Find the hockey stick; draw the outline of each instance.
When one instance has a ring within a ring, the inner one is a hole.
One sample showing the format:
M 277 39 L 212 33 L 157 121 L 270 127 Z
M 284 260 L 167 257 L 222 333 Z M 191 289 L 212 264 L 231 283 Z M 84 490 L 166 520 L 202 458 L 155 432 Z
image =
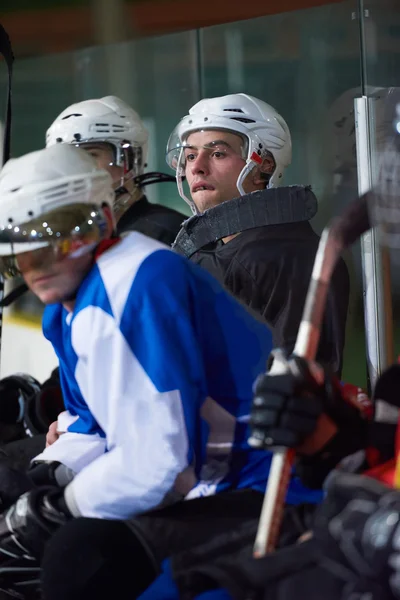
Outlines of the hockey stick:
M 334 219 L 323 231 L 317 252 L 302 318 L 294 350 L 294 355 L 310 360 L 314 360 L 317 352 L 330 281 L 337 262 L 342 252 L 351 245 L 370 228 L 368 209 L 370 194 L 366 194 L 350 204 L 341 216 Z M 275 548 L 283 515 L 283 510 L 294 458 L 294 451 L 281 447 L 274 449 L 273 457 L 253 552 L 255 558 L 260 558 Z M 278 354 L 273 362 L 269 375 L 276 375 L 291 371 L 295 368 L 295 363 Z M 337 427 L 324 415 L 325 424 L 333 434 Z M 253 440 L 253 445 L 257 446 L 257 441 Z
M 2 55 L 6 63 L 8 72 L 8 84 L 7 97 L 4 132 L 3 145 L 2 166 L 9 160 L 10 156 L 11 127 L 12 109 L 11 104 L 12 82 L 13 63 L 14 57 L 10 40 L 8 34 L 0 23 L 0 55 Z M 3 320 L 3 307 L 2 302 L 4 298 L 4 293 L 5 289 L 3 277 L 0 277 L 0 352 L 1 350 L 1 343 Z
M 14 57 L 10 40 L 7 33 L 0 23 L 0 54 L 4 57 L 8 70 L 8 88 L 4 136 L 3 141 L 3 146 L 2 167 L 10 159 L 12 108 L 11 100 L 12 84 L 12 73 Z M 1 349 L 1 344 L 3 317 L 3 309 L 15 301 L 25 293 L 28 289 L 26 284 L 22 283 L 4 298 L 4 280 L 0 276 L 0 351 Z
M 3 165 L 9 160 L 10 156 L 11 127 L 12 111 L 11 101 L 12 85 L 12 77 L 14 57 L 10 40 L 8 34 L 0 23 L 0 55 L 2 55 L 6 63 L 8 71 L 8 80 L 7 101 L 6 106 L 5 127 L 3 143 L 3 154 L 2 161 Z

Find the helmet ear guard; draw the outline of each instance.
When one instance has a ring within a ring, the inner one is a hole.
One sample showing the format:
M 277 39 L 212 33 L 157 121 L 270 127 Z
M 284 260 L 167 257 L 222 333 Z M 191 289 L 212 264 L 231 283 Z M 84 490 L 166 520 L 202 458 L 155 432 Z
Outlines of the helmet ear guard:
M 261 180 L 265 182 L 265 187 L 267 188 L 269 187 L 269 183 L 272 176 L 276 169 L 276 163 L 274 158 L 271 152 L 267 151 L 265 151 L 262 156 L 262 162 L 260 165 L 259 172 L 258 170 L 258 175 Z M 264 170 L 263 165 L 263 164 L 266 159 L 270 159 L 271 162 L 273 167 L 271 171 Z

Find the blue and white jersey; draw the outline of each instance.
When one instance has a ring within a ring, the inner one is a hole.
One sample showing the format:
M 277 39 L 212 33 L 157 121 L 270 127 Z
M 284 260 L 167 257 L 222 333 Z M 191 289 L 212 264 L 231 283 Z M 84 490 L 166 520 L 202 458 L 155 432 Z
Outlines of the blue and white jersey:
M 46 306 L 43 323 L 44 334 L 51 342 L 59 358 L 62 389 L 70 421 L 66 425 L 67 432 L 40 455 L 39 460 L 58 460 L 78 473 L 66 490 L 66 499 L 74 514 L 113 519 L 127 518 L 159 505 L 171 491 L 189 498 L 234 488 L 253 488 L 264 491 L 271 460 L 270 452 L 251 450 L 247 444 L 248 419 L 252 398 L 252 385 L 258 374 L 263 371 L 273 345 L 270 330 L 256 319 L 206 272 L 157 242 L 138 233 L 131 233 L 100 256 L 78 291 L 74 310 L 70 314 L 61 304 Z M 298 481 L 293 479 L 287 500 L 291 503 L 319 501 L 320 494 L 304 489 Z

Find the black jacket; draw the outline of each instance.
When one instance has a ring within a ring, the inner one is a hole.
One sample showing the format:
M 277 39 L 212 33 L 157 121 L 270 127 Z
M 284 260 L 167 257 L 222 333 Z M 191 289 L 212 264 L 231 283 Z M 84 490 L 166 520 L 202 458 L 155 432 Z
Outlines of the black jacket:
M 287 224 L 270 225 L 244 231 L 225 244 L 221 241 L 210 244 L 193 255 L 191 259 L 211 273 L 235 296 L 265 319 L 273 329 L 275 346 L 293 351 L 303 310 L 319 239 L 309 223 L 305 221 Z M 330 364 L 338 374 L 341 370 L 349 296 L 349 275 L 344 261 L 340 260 L 332 279 L 317 360 Z
M 132 205 L 123 215 L 119 221 L 117 227 L 118 235 L 130 231 L 138 231 L 169 246 L 173 243 L 182 223 L 187 217 L 175 210 L 161 205 L 149 202 L 145 196 Z

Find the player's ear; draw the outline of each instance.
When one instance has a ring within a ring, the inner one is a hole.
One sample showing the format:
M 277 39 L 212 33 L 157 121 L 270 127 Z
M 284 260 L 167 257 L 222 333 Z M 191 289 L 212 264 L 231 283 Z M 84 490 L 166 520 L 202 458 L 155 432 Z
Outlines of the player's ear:
M 264 183 L 268 181 L 274 170 L 276 166 L 275 161 L 272 155 L 268 155 L 263 159 L 263 163 L 253 171 L 253 175 L 252 179 L 254 184 L 258 185 Z

